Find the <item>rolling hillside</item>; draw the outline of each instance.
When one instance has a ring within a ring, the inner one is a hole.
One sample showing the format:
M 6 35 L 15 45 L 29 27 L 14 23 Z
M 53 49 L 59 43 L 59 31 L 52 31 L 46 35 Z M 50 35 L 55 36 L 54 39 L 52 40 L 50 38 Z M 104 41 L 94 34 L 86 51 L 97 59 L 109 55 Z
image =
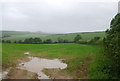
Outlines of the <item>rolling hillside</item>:
M 38 37 L 42 39 L 43 40 L 48 39 L 52 39 L 53 41 L 57 41 L 58 38 L 65 39 L 70 40 L 68 41 L 72 41 L 76 35 L 79 35 L 77 34 L 81 35 L 83 41 L 84 40 L 89 40 L 97 36 L 102 38 L 105 37 L 105 32 L 86 32 L 74 33 L 60 34 L 52 34 L 40 32 L 27 32 L 13 31 L 1 31 L 2 33 L 2 39 L 5 40 L 9 40 L 13 41 L 18 40 L 24 40 L 26 38 L 34 37 L 32 38 L 37 37 Z

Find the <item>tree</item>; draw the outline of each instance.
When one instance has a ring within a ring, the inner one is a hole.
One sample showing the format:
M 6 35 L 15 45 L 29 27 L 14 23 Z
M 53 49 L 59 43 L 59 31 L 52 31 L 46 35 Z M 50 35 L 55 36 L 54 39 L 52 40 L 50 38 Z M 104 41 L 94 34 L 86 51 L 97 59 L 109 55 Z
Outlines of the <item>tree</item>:
M 30 44 L 33 44 L 34 43 L 34 39 L 32 38 L 30 38 L 28 39 Z
M 100 39 L 100 37 L 94 37 L 95 42 L 96 41 Z
M 35 38 L 33 39 L 35 44 L 39 44 L 43 42 L 42 41 L 40 38 Z
M 109 78 L 115 79 L 113 78 L 118 79 L 120 78 L 120 68 L 119 70 L 120 66 L 120 13 L 118 14 L 117 14 L 113 20 L 112 20 L 110 25 L 110 29 L 109 29 L 106 31 L 107 35 L 105 39 L 104 37 L 104 43 L 103 41 L 104 47 L 104 52 L 105 50 L 104 54 L 108 60 L 109 61 L 105 61 L 105 62 L 107 66 L 104 66 L 104 69 L 102 70 L 105 74 L 109 74 Z
M 63 43 L 65 41 L 63 39 L 59 37 L 58 39 L 58 43 Z
M 96 43 L 100 44 L 100 40 L 99 42 L 100 38 L 101 37 L 95 37 L 88 42 L 90 44 L 98 44 Z
M 77 35 L 74 39 L 75 44 L 76 43 L 81 39 L 83 38 L 79 35 Z
M 36 37 L 37 38 L 29 38 L 25 39 L 23 43 L 30 44 L 38 44 L 42 43 L 42 40 L 41 39 Z
M 25 39 L 24 42 L 25 44 L 29 44 L 29 42 L 30 44 L 29 39 Z
M 11 43 L 11 41 L 10 40 L 6 40 L 6 43 Z
M 23 43 L 22 40 L 19 40 L 18 43 L 21 43 L 19 44 Z
M 29 44 L 33 44 L 34 43 L 34 39 L 32 38 L 28 38 L 24 40 L 24 43 Z
M 48 39 L 43 42 L 49 44 L 52 43 L 52 40 L 50 39 Z
M 5 43 L 5 40 L 2 40 L 2 43 Z
M 68 40 L 66 39 L 62 42 L 67 43 L 68 43 Z
M 17 41 L 14 41 L 14 43 L 17 43 Z

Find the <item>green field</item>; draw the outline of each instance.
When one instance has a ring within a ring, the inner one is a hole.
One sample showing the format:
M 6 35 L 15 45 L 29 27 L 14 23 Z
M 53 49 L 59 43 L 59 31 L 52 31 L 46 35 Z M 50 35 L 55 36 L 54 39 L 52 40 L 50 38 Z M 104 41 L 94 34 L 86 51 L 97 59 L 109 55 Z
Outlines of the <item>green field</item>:
M 3 60 L 2 58 L 3 68 L 4 70 L 9 67 L 12 67 L 16 65 L 18 59 L 25 57 L 27 57 L 27 55 L 24 55 L 24 52 L 30 52 L 31 57 L 32 56 L 44 58 L 48 58 L 51 59 L 55 58 L 64 59 L 62 60 L 68 64 L 68 67 L 66 69 L 67 72 L 73 76 L 76 76 L 78 78 L 92 78 L 90 77 L 91 75 L 90 70 L 91 66 L 93 68 L 96 64 L 96 59 L 102 52 L 102 47 L 100 46 L 88 45 L 74 44 L 70 43 L 72 44 L 2 44 L 2 50 Z M 84 70 L 83 68 L 85 68 L 85 70 L 87 70 L 87 75 L 89 76 L 85 77 L 86 73 L 86 72 L 80 73 Z M 84 64 L 84 66 L 81 65 Z
M 11 41 L 19 40 L 23 40 L 27 38 L 34 37 L 32 38 L 37 37 L 38 37 L 42 39 L 42 40 L 51 39 L 54 41 L 57 41 L 58 38 L 66 39 L 70 41 L 73 41 L 74 37 L 79 34 L 80 36 L 81 34 L 82 40 L 88 41 L 89 40 L 90 40 L 95 37 L 101 37 L 101 38 L 105 37 L 105 32 L 85 32 L 73 33 L 59 34 L 53 34 L 38 32 L 33 32 L 35 33 L 31 32 L 27 32 L 13 31 L 0 31 L 2 32 L 2 36 L 9 35 L 9 37 L 4 37 L 3 40 L 13 40 Z

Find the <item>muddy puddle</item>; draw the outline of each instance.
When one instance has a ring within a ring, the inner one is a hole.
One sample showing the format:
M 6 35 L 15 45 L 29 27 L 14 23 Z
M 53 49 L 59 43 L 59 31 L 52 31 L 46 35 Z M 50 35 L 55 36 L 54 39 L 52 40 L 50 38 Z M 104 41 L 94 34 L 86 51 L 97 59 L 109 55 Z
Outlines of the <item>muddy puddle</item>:
M 1 80 L 6 77 L 7 73 L 8 74 L 7 70 L 6 72 L 1 72 L 0 75 L 0 80 Z
M 50 79 L 49 76 L 45 75 L 42 71 L 44 69 L 64 69 L 68 66 L 66 65 L 68 64 L 62 63 L 62 61 L 58 59 L 54 59 L 52 60 L 40 58 L 34 57 L 27 57 L 31 60 L 28 62 L 21 63 L 19 64 L 20 68 L 19 66 L 18 68 L 33 72 L 34 74 L 35 72 L 38 76 L 38 79 Z
M 0 80 L 2 80 L 2 73 L 0 73 Z

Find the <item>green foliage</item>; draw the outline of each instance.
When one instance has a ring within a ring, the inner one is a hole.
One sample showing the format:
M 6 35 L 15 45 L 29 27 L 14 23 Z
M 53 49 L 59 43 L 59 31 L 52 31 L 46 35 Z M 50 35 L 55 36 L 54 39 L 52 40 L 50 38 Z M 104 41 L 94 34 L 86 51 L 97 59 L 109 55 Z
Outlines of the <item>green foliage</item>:
M 43 43 L 50 44 L 52 43 L 52 40 L 50 39 L 45 40 Z
M 120 14 L 117 14 L 113 20 L 111 21 L 111 25 L 109 30 L 106 31 L 107 35 L 107 36 L 108 37 L 104 38 L 104 42 L 105 56 L 109 59 L 108 66 L 105 66 L 105 69 L 103 71 L 108 74 L 109 74 L 110 77 L 108 78 L 118 78 L 116 79 L 120 78 L 120 69 L 117 68 L 120 68 Z
M 101 44 L 102 40 L 101 42 L 100 37 L 95 37 L 89 41 L 88 40 L 88 44 Z
M 11 43 L 11 41 L 9 40 L 4 41 L 7 43 Z
M 34 42 L 35 44 L 39 44 L 43 42 L 42 41 L 40 38 L 34 38 Z
M 42 40 L 39 38 L 27 38 L 29 39 L 25 39 L 23 43 L 28 44 L 38 44 L 42 43 Z M 18 43 L 19 43 L 19 42 L 18 41 Z
M 55 43 L 69 43 L 71 42 L 66 39 L 63 39 L 59 37 L 58 40 L 59 41 Z
M 106 62 L 110 62 L 109 61 L 106 57 L 105 55 L 104 57 L 103 51 L 97 51 L 99 52 L 95 54 L 97 55 L 93 56 L 96 57 L 94 59 L 96 60 L 92 60 L 92 64 L 90 65 L 89 72 L 90 76 L 88 76 L 92 79 L 99 79 L 97 80 L 102 79 L 103 80 L 104 79 L 108 79 L 109 78 L 109 74 L 105 73 L 103 73 L 106 71 L 108 71 L 108 69 L 105 70 L 104 69 L 106 68 L 104 67 L 110 65 Z M 103 50 L 103 47 L 100 48 Z M 103 70 L 105 71 L 103 72 Z
M 97 60 L 94 60 L 89 71 L 90 75 L 91 78 L 94 79 L 120 79 L 120 68 L 119 70 L 120 66 L 120 14 L 117 14 L 113 20 L 111 22 L 110 29 L 107 29 L 106 31 L 107 35 L 104 39 L 103 42 L 104 48 L 103 47 L 104 51 L 103 55 L 102 53 L 100 54 L 98 53 L 96 58 L 95 59 Z
M 18 43 L 22 43 L 22 40 L 19 40 Z
M 17 41 L 12 42 L 15 43 L 17 43 Z
M 5 43 L 5 40 L 2 40 L 2 43 Z
M 66 39 L 62 42 L 64 43 L 68 43 L 70 42 Z
M 88 42 L 86 41 L 80 40 L 76 43 L 81 44 L 88 44 Z
M 59 37 L 58 39 L 58 43 L 63 43 L 65 41 L 63 39 Z
M 76 42 L 76 43 L 81 39 L 83 38 L 79 35 L 78 35 L 74 38 L 74 42 Z

